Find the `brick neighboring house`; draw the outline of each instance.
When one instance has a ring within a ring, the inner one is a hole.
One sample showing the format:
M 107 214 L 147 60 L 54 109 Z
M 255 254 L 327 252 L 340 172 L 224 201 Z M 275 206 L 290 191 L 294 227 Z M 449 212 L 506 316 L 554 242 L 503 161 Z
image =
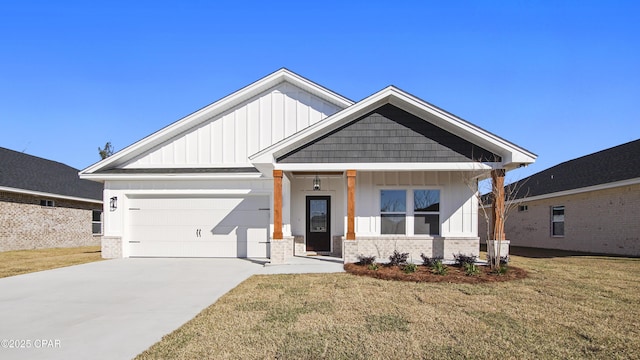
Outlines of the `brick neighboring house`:
M 29 155 L 0 147 L 0 251 L 47 248 L 99 245 L 102 231 L 102 184 L 78 178 L 78 170 L 61 163 Z
M 505 226 L 506 235 L 512 246 L 519 246 L 633 256 L 640 256 L 640 139 L 565 162 L 535 174 L 521 181 L 526 181 L 521 194 L 527 193 L 528 187 L 528 195 L 519 206 L 510 213 Z

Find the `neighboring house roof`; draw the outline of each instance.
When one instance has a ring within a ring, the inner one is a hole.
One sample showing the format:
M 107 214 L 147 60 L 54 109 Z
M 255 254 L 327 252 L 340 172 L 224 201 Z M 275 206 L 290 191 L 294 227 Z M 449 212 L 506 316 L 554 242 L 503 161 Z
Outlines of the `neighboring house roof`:
M 562 163 L 542 171 L 516 182 L 515 184 L 523 184 L 517 198 L 525 197 L 529 198 L 551 194 L 621 182 L 634 179 L 640 179 L 640 139 L 571 160 Z
M 28 193 L 44 196 L 48 196 L 86 200 L 94 202 L 102 202 L 103 185 L 89 180 L 83 180 L 78 177 L 78 170 L 67 165 L 57 162 L 0 147 L 0 190 Z

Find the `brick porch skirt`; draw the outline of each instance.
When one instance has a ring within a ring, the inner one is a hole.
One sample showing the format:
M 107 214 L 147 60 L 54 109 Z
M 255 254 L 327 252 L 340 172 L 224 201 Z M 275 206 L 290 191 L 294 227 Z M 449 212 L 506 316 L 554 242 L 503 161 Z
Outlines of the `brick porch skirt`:
M 418 237 L 396 236 L 364 236 L 362 237 L 356 237 L 356 240 L 346 240 L 343 238 L 343 253 L 345 263 L 349 263 L 358 262 L 358 255 L 369 256 L 375 256 L 378 261 L 383 262 L 387 261 L 389 256 L 396 250 L 402 253 L 409 253 L 409 261 L 419 263 L 422 261 L 421 254 L 431 257 L 441 257 L 446 260 L 452 260 L 455 254 L 461 253 L 468 255 L 479 255 L 479 237 Z

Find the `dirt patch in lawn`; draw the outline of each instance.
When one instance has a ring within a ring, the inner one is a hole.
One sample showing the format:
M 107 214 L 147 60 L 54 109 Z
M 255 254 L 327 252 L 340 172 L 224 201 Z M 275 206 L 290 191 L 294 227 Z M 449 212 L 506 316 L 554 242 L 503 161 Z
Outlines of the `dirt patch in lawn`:
M 472 275 L 467 275 L 462 267 L 454 266 L 447 266 L 447 273 L 443 275 L 433 273 L 431 268 L 426 266 L 418 266 L 415 272 L 406 274 L 400 266 L 379 265 L 377 270 L 369 269 L 367 265 L 362 265 L 355 263 L 344 264 L 344 268 L 346 272 L 356 275 L 372 277 L 377 279 L 416 282 L 426 282 L 465 283 L 470 284 L 500 282 L 508 281 L 526 278 L 528 275 L 525 270 L 514 266 L 509 266 L 505 274 L 496 274 L 487 266 L 478 266 L 479 273 Z

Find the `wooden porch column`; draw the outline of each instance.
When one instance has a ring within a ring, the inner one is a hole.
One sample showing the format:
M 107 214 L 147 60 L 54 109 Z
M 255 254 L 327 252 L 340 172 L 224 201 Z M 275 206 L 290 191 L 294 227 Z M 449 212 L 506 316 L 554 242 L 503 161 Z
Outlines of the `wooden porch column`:
M 494 237 L 490 240 L 505 240 L 504 225 L 505 196 L 504 187 L 505 169 L 497 169 L 491 171 L 493 197 L 492 210 L 492 214 L 491 233 Z
M 274 229 L 272 239 L 277 240 L 283 240 L 282 225 L 282 184 L 283 170 L 273 170 L 274 186 L 274 193 L 273 191 L 274 201 L 273 211 L 274 217 Z
M 356 240 L 355 233 L 355 190 L 356 170 L 346 170 L 347 178 L 347 229 L 346 240 Z

